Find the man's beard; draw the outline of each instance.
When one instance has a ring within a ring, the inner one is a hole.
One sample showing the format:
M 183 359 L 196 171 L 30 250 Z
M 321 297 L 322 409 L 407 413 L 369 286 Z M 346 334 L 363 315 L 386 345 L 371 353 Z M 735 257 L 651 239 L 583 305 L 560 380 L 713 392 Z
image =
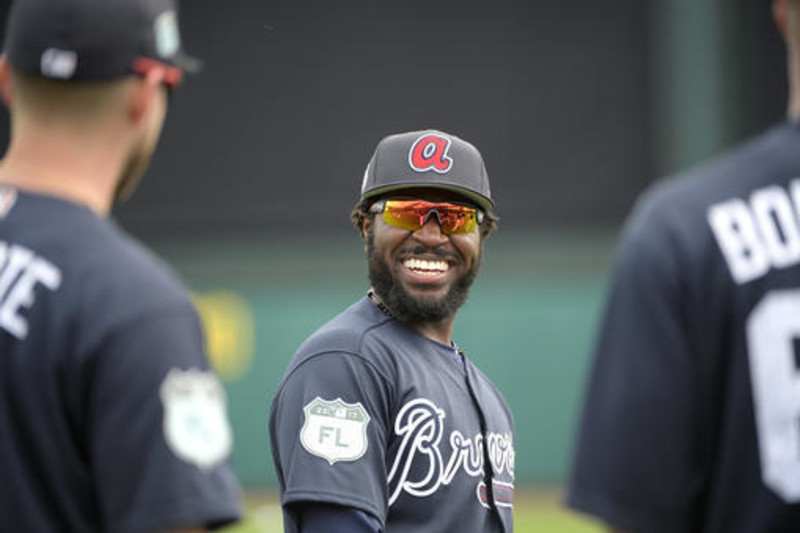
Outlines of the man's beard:
M 453 283 L 443 298 L 429 298 L 424 296 L 416 298 L 408 293 L 403 286 L 392 274 L 389 266 L 380 254 L 375 251 L 373 233 L 370 231 L 367 237 L 367 251 L 370 283 L 383 303 L 397 320 L 404 323 L 422 323 L 437 322 L 453 315 L 467 300 L 469 288 L 472 284 L 478 272 L 480 265 L 480 255 L 473 266 Z M 442 255 L 435 251 L 421 245 L 419 249 L 412 252 Z

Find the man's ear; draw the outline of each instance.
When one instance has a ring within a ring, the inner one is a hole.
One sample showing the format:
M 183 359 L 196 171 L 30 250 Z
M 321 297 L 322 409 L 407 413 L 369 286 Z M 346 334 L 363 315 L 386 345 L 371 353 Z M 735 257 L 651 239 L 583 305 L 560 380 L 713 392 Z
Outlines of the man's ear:
M 373 222 L 373 218 L 369 216 L 363 216 L 361 223 L 361 230 L 362 238 L 366 240 L 368 234 L 372 227 Z
M 10 79 L 10 67 L 6 56 L 4 53 L 0 58 L 0 97 L 7 108 L 10 108 L 13 100 Z
M 140 76 L 134 85 L 130 100 L 129 111 L 129 116 L 132 122 L 136 124 L 140 123 L 147 115 L 157 96 L 166 75 L 166 67 L 158 65 L 148 70 L 146 74 Z
M 370 232 L 373 231 L 374 217 L 368 215 L 362 217 L 361 224 L 361 233 L 363 241 L 365 253 L 368 253 L 368 245 Z

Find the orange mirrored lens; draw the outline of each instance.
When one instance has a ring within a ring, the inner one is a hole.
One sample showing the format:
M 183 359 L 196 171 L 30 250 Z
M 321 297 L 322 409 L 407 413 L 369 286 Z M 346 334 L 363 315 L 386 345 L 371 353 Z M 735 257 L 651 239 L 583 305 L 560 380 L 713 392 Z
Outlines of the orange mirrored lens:
M 444 234 L 462 234 L 474 231 L 478 223 L 477 209 L 473 207 L 450 203 L 444 203 L 428 202 L 420 200 L 386 200 L 383 206 L 383 219 L 387 224 L 411 231 L 416 231 L 423 227 L 430 217 L 436 217 Z

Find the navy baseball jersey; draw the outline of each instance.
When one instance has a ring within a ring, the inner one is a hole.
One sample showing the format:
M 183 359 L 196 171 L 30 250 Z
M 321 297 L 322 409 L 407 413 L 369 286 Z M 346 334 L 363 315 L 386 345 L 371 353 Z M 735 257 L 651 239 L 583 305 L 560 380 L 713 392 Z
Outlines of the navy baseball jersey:
M 785 123 L 703 167 L 655 186 L 638 203 L 623 232 L 605 316 L 601 326 L 578 438 L 568 504 L 630 532 L 695 532 L 718 533 L 800 531 L 800 256 L 800 125 Z
M 364 298 L 317 331 L 298 349 L 285 374 L 272 405 L 270 424 L 272 452 L 278 475 L 286 531 L 297 531 L 297 518 L 291 506 L 301 502 L 323 502 L 359 509 L 377 518 L 386 529 L 395 532 L 511 532 L 514 485 L 514 430 L 511 412 L 497 389 L 469 360 L 452 347 L 429 340 L 384 314 L 371 300 Z
M 0 473 L 0 531 L 75 532 L 146 532 L 196 524 L 221 525 L 239 517 L 238 487 L 227 462 L 231 439 L 222 387 L 208 367 L 198 318 L 184 290 L 173 275 L 110 221 L 75 203 L 0 187 Z

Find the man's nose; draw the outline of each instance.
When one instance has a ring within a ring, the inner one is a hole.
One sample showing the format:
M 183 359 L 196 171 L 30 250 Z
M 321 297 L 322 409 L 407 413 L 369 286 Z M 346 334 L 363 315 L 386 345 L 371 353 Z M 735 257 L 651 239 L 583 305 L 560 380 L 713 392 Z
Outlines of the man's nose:
M 434 210 L 430 210 L 426 216 L 425 222 L 422 227 L 414 232 L 414 237 L 421 242 L 429 246 L 435 246 L 447 240 L 447 235 L 444 234 L 441 228 L 439 214 Z

